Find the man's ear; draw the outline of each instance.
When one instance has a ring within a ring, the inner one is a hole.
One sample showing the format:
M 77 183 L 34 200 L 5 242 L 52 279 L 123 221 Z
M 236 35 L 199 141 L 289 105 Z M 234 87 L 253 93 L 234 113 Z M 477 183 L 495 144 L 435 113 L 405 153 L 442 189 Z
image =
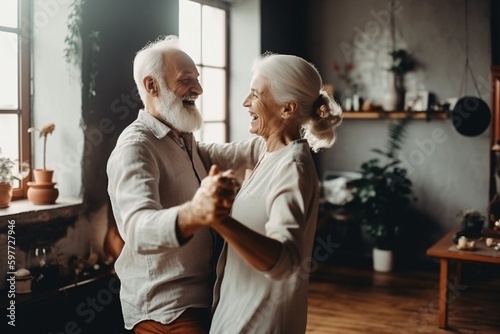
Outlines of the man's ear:
M 293 102 L 288 102 L 284 104 L 284 107 L 282 113 L 282 118 L 286 119 L 291 117 L 298 108 L 298 103 L 295 101 L 291 101 Z
M 148 94 L 149 95 L 154 97 L 158 96 L 158 88 L 156 80 L 152 77 L 150 76 L 146 76 L 143 80 L 143 84 Z

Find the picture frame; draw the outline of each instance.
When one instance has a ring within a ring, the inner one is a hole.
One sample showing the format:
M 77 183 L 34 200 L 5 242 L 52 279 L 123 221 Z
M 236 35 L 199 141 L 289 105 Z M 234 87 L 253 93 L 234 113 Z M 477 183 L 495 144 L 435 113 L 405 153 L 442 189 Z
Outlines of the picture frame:
M 429 99 L 429 91 L 409 91 L 405 93 L 404 104 L 404 109 L 409 111 L 418 112 L 422 112 L 427 111 L 428 107 Z

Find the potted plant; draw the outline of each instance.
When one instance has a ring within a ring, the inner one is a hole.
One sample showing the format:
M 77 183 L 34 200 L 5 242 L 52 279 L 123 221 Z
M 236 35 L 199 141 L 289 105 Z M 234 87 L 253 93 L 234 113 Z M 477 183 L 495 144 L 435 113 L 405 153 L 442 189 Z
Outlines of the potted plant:
M 55 130 L 55 126 L 52 122 L 39 129 L 33 127 L 28 129 L 29 133 L 38 132 L 40 138 L 43 138 L 43 152 L 42 150 L 43 163 L 42 168 L 36 169 L 33 170 L 34 182 L 28 182 L 29 189 L 27 195 L 29 200 L 34 204 L 53 204 L 58 196 L 58 189 L 54 188 L 56 183 L 52 181 L 54 171 L 51 169 L 47 169 L 46 160 L 46 151 L 47 137 Z
M 333 67 L 345 84 L 345 90 L 343 96 L 343 109 L 347 111 L 358 111 L 360 107 L 359 84 L 358 85 L 359 76 L 355 76 L 354 71 L 354 64 L 351 62 L 346 62 L 342 68 L 334 59 L 333 63 Z
M 408 72 L 412 71 L 418 66 L 416 61 L 405 49 L 398 49 L 390 52 L 391 62 L 388 70 L 389 72 L 386 90 L 382 101 L 384 110 L 391 111 L 402 109 L 403 105 L 403 99 L 405 91 L 403 83 L 405 74 Z
M 12 196 L 12 183 L 17 180 L 19 182 L 29 174 L 29 165 L 25 162 L 21 163 L 19 170 L 14 170 L 18 164 L 15 160 L 9 159 L 11 158 L 1 156 L 0 159 L 0 208 L 4 208 L 9 207 L 11 202 Z M 2 153 L 0 148 L 0 154 Z
M 457 216 L 461 221 L 461 225 L 462 229 L 454 235 L 454 243 L 456 244 L 459 238 L 463 236 L 467 238 L 481 238 L 486 218 L 487 217 L 480 212 L 474 209 L 468 208 L 460 211 Z
M 372 238 L 374 242 L 373 254 L 374 258 L 374 269 L 380 271 L 392 271 L 393 250 L 404 225 L 405 220 L 404 215 L 411 201 L 416 199 L 412 193 L 412 183 L 407 175 L 407 171 L 398 159 L 397 154 L 401 146 L 402 141 L 405 136 L 406 128 L 411 119 L 411 115 L 390 125 L 389 130 L 389 137 L 385 150 L 371 149 L 381 158 L 373 158 L 361 164 L 361 178 L 352 181 L 350 185 L 354 187 L 354 202 L 356 206 L 356 219 L 362 224 L 368 236 Z M 385 257 L 386 264 L 380 265 L 376 262 L 380 256 Z
M 50 123 L 39 129 L 33 127 L 28 129 L 29 133 L 38 132 L 39 134 L 39 138 L 43 138 L 43 155 L 42 153 L 43 161 L 43 168 L 39 169 L 35 169 L 33 170 L 35 182 L 42 183 L 48 183 L 52 182 L 53 170 L 47 169 L 46 164 L 46 149 L 47 139 L 48 135 L 52 133 L 55 129 L 55 125 L 52 123 Z

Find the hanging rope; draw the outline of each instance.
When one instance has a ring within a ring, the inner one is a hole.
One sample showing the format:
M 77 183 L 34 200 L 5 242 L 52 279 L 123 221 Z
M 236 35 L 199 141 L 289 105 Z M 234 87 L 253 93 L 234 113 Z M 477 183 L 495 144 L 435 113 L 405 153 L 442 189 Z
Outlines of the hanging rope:
M 469 38 L 468 15 L 468 0 L 464 0 L 464 4 L 465 38 L 465 49 L 466 57 L 465 61 L 464 76 L 461 85 L 459 95 L 462 96 L 466 95 L 467 87 L 468 89 L 467 75 L 469 72 L 476 91 L 477 96 L 482 99 L 477 83 L 470 64 L 469 59 Z

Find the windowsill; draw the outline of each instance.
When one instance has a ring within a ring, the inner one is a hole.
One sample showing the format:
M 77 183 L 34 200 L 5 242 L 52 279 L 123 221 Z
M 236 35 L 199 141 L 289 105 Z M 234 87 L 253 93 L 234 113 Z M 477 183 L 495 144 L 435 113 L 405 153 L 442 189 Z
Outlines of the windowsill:
M 83 204 L 81 199 L 68 199 L 60 198 L 55 204 L 45 205 L 35 205 L 25 199 L 12 201 L 9 207 L 4 209 L 0 209 L 0 229 L 2 229 L 6 226 L 8 222 L 14 220 L 18 224 L 43 222 L 58 218 L 64 218 L 73 217 L 80 214 L 83 210 Z

